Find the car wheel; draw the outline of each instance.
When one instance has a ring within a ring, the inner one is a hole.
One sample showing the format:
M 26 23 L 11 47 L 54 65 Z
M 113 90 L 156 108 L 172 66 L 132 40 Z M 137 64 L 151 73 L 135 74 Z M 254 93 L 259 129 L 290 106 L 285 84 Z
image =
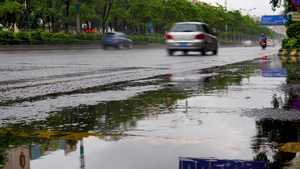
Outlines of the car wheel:
M 206 54 L 207 50 L 208 49 L 204 48 L 201 50 L 201 53 L 204 57 Z
M 182 52 L 185 54 L 183 55 L 187 55 L 188 53 L 188 51 L 186 50 Z
M 217 55 L 218 53 L 218 48 L 216 48 L 213 52 L 214 55 Z
M 107 46 L 103 46 L 103 49 L 106 50 L 107 48 Z
M 123 49 L 124 45 L 121 43 L 118 44 L 118 49 Z
M 133 49 L 133 44 L 131 42 L 128 46 L 129 49 Z
M 173 50 L 172 49 L 168 49 L 168 55 L 171 56 L 173 55 Z

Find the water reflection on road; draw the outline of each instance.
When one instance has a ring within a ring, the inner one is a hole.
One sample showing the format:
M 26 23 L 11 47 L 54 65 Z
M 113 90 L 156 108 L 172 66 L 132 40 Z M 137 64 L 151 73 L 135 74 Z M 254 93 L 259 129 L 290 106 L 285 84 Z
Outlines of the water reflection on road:
M 283 90 L 280 86 L 286 83 L 286 76 L 293 80 L 289 65 L 284 67 L 276 55 L 263 60 L 259 59 L 225 66 L 176 74 L 153 77 L 146 85 L 159 85 L 163 87 L 148 91 L 126 100 L 103 102 L 93 106 L 82 105 L 78 107 L 69 107 L 59 112 L 51 112 L 45 121 L 37 121 L 14 123 L 6 122 L 4 127 L 0 128 L 0 162 L 5 169 L 15 165 L 19 165 L 24 168 L 36 169 L 41 168 L 108 168 L 152 169 L 157 168 L 180 168 L 181 159 L 198 159 L 226 161 L 233 167 L 241 164 L 229 162 L 241 160 L 246 162 L 257 161 L 264 161 L 258 164 L 266 164 L 279 167 L 296 158 L 299 139 L 299 131 L 297 103 L 298 94 L 290 88 Z M 293 119 L 283 118 L 282 113 L 290 114 Z M 278 114 L 277 118 L 272 118 L 274 114 Z M 130 83 L 133 87 L 139 85 Z M 192 165 L 187 165 L 190 169 Z

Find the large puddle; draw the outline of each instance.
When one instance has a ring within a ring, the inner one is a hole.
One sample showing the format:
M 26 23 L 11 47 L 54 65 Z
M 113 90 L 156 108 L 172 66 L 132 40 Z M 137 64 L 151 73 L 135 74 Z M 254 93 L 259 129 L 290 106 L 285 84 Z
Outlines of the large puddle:
M 269 57 L 225 66 L 166 75 L 114 86 L 106 86 L 107 90 L 113 91 L 124 90 L 124 85 L 132 87 L 145 86 L 161 86 L 126 99 L 102 102 L 93 106 L 82 105 L 78 107 L 68 107 L 61 111 L 54 111 L 44 120 L 29 120 L 11 123 L 9 119 L 1 123 L 4 127 L 0 128 L 0 168 L 8 169 L 17 167 L 26 169 L 79 168 L 94 169 L 92 168 L 115 169 L 121 168 L 132 169 L 183 168 L 261 168 L 281 167 L 293 164 L 297 159 L 297 152 L 300 152 L 299 109 L 299 90 L 294 90 L 294 86 L 284 87 L 286 83 L 295 83 L 299 69 L 289 63 L 284 63 L 276 56 Z

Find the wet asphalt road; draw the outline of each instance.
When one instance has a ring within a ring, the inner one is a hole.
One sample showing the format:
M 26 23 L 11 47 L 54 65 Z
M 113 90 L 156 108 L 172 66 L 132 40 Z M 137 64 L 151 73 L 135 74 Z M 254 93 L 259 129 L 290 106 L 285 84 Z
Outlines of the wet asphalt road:
M 271 151 L 267 144 L 256 145 L 265 138 L 259 136 L 257 127 L 261 124 L 271 124 L 260 121 L 253 110 L 269 110 L 273 108 L 272 100 L 274 96 L 284 99 L 284 93 L 277 87 L 285 83 L 286 70 L 281 68 L 281 63 L 277 56 L 279 47 L 262 50 L 258 47 L 249 48 L 235 47 L 220 48 L 218 56 L 210 55 L 202 56 L 198 53 L 189 53 L 186 57 L 179 52 L 172 56 L 167 56 L 164 46 L 157 47 L 116 50 L 112 49 L 106 50 L 99 49 L 87 50 L 47 50 L 25 51 L 0 51 L 0 93 L 0 106 L 1 134 L 7 138 L 7 133 L 12 132 L 15 137 L 29 140 L 18 144 L 13 142 L 6 149 L 12 152 L 23 150 L 27 160 L 26 167 L 34 168 L 81 168 L 108 168 L 148 169 L 157 168 L 178 168 L 185 165 L 180 157 L 226 159 L 224 163 L 240 160 L 252 161 L 261 152 L 267 152 L 269 161 L 276 161 L 273 156 L 275 151 Z M 267 78 L 263 75 L 272 75 L 273 69 L 282 71 L 279 76 Z M 261 56 L 267 56 L 267 60 L 261 61 Z
M 251 48 L 221 48 L 218 56 L 211 55 L 203 56 L 197 53 L 191 53 L 187 56 L 182 56 L 180 52 L 171 57 L 167 55 L 162 46 L 157 49 L 152 49 L 116 50 L 113 49 L 109 50 L 61 50 L 1 52 L 1 63 L 0 61 L 1 75 L 0 87 L 1 92 L 0 101 L 9 105 L 1 109 L 0 119 L 4 119 L 10 117 L 21 120 L 34 117 L 37 118 L 43 118 L 47 116 L 47 112 L 59 110 L 64 107 L 75 106 L 82 104 L 96 104 L 102 101 L 117 99 L 125 99 L 139 92 L 129 92 L 125 94 L 121 94 L 117 97 L 115 93 L 111 94 L 96 93 L 90 92 L 85 93 L 82 91 L 96 87 L 121 82 L 143 80 L 155 76 L 207 68 L 215 66 L 219 66 L 247 60 L 251 60 L 266 55 L 276 54 L 279 48 L 269 48 L 264 51 L 257 47 Z M 54 95 L 59 95 L 54 99 L 49 99 Z M 141 90 L 153 90 L 153 86 L 148 89 Z

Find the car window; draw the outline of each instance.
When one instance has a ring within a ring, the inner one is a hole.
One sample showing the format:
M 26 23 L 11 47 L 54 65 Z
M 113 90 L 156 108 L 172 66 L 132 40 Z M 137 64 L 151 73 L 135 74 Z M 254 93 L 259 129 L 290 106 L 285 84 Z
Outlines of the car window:
M 114 37 L 115 34 L 113 33 L 108 33 L 104 34 L 105 39 L 106 38 L 109 38 Z
M 202 26 L 201 25 L 197 25 L 198 31 L 204 32 L 204 30 Z
M 121 34 L 120 37 L 125 38 L 126 38 L 126 35 L 125 34 Z
M 207 25 L 204 24 L 202 25 L 205 32 L 209 34 L 213 34 L 211 30 Z
M 194 32 L 198 31 L 198 26 L 195 24 L 176 24 L 178 25 L 174 25 L 170 31 L 171 32 Z

